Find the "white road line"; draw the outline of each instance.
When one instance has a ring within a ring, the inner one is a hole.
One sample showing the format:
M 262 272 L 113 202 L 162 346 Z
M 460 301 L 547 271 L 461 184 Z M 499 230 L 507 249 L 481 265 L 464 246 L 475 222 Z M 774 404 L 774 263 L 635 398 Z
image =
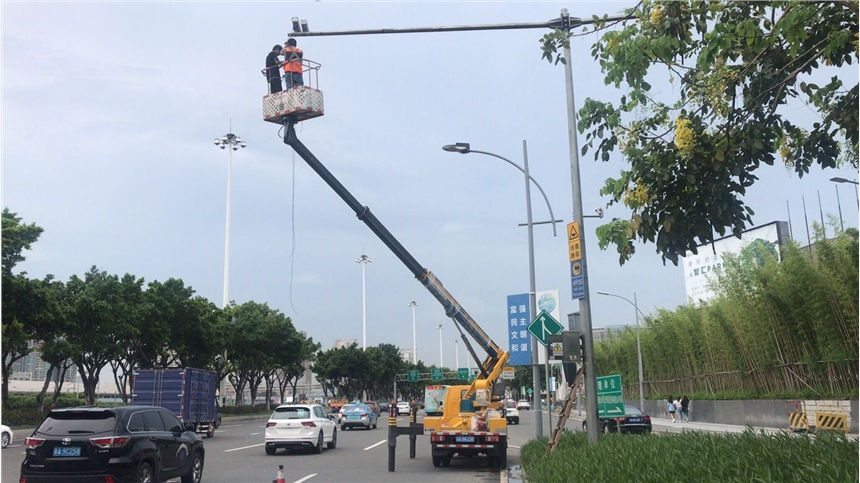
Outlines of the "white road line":
M 255 436 L 260 434 L 262 434 L 258 432 L 256 433 L 250 433 L 250 436 Z
M 294 482 L 295 483 L 301 483 L 310 479 L 316 476 L 318 474 L 311 474 Z
M 365 451 L 366 451 L 380 445 L 384 443 L 386 443 L 387 440 L 383 440 L 379 442 L 363 449 Z
M 263 446 L 265 445 L 265 443 L 261 443 L 259 444 L 242 447 L 225 450 L 224 452 L 230 452 L 242 450 L 252 448 Z
M 517 449 L 522 449 L 519 446 L 509 445 L 509 447 Z

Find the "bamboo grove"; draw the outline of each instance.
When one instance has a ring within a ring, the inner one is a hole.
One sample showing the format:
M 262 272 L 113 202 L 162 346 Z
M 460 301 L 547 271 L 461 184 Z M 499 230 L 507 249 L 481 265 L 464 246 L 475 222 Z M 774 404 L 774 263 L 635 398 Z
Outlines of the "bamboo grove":
M 651 398 L 683 393 L 702 399 L 773 398 L 858 398 L 858 231 L 851 228 L 826 241 L 817 228 L 817 240 L 811 249 L 799 247 L 792 242 L 781 248 L 782 262 L 773 257 L 765 258 L 760 266 L 743 257 L 726 257 L 725 268 L 713 283 L 718 295 L 711 302 L 681 306 L 673 311 L 661 310 L 646 319 L 641 332 L 645 396 Z M 621 373 L 626 398 L 638 398 L 638 371 L 635 327 L 611 333 L 606 339 L 595 345 L 597 375 Z

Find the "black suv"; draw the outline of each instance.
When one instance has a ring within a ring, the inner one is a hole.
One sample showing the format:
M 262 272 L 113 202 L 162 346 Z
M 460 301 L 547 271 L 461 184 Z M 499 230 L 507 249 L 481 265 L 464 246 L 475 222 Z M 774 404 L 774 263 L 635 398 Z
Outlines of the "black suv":
M 21 483 L 49 482 L 104 483 L 156 483 L 180 476 L 182 483 L 199 483 L 202 478 L 204 455 L 203 443 L 190 423 L 184 426 L 172 412 L 161 407 L 139 406 L 105 407 L 87 406 L 52 410 L 32 434 L 25 441 L 26 455 L 21 467 Z

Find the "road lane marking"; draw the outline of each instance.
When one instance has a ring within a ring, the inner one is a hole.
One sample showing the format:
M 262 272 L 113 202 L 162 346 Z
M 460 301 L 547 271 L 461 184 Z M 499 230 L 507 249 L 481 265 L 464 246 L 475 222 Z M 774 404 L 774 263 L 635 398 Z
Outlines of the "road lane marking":
M 382 444 L 386 442 L 388 440 L 383 440 L 379 442 L 363 449 L 365 451 L 366 451 Z
M 509 447 L 517 449 L 522 449 L 519 446 L 509 445 Z
M 260 434 L 262 434 L 258 432 L 256 433 L 250 433 L 250 436 L 255 436 Z
M 301 479 L 295 481 L 294 483 L 301 483 L 312 478 L 316 476 L 318 474 L 311 474 Z
M 226 452 L 230 452 L 242 450 L 252 448 L 263 446 L 265 445 L 265 443 L 261 443 L 259 444 L 242 447 L 225 450 L 223 451 Z

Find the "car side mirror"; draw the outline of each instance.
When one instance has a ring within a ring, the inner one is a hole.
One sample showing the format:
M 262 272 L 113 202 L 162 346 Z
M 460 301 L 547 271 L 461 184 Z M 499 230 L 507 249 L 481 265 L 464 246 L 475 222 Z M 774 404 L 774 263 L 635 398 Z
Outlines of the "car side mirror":
M 336 421 L 336 415 L 332 414 L 330 414 L 329 417 L 330 420 L 335 421 Z
M 192 422 L 185 422 L 184 425 L 184 431 L 192 432 L 196 432 L 196 427 L 194 423 Z

